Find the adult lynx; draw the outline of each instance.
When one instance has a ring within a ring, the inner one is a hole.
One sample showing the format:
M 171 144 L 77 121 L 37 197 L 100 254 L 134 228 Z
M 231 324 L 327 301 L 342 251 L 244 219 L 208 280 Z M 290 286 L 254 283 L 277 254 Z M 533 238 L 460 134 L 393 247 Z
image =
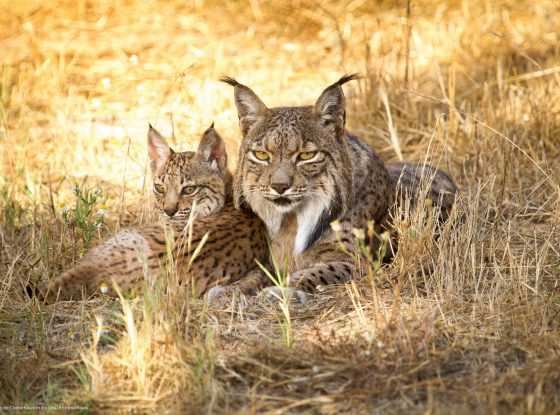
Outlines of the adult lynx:
M 352 228 L 365 228 L 369 220 L 374 220 L 377 234 L 386 229 L 396 194 L 396 182 L 401 172 L 406 176 L 404 182 L 414 185 L 418 170 L 412 167 L 397 166 L 388 170 L 383 162 L 369 146 L 345 130 L 345 100 L 341 85 L 356 78 L 352 75 L 343 78 L 326 88 L 312 106 L 268 108 L 251 89 L 231 78 L 221 80 L 233 86 L 243 140 L 239 152 L 239 161 L 234 178 L 234 200 L 238 208 L 247 205 L 265 222 L 272 245 L 272 254 L 280 264 L 288 264 L 289 283 L 292 287 L 312 292 L 319 286 L 347 281 L 352 278 L 354 269 L 353 259 L 339 247 L 344 244 L 346 251 L 354 252 Z M 444 200 L 443 212 L 451 208 L 456 190 L 455 185 L 443 172 L 436 171 L 437 178 L 431 186 L 435 204 Z M 338 220 L 340 233 L 336 235 L 329 224 Z M 369 244 L 376 246 L 380 242 L 375 238 Z

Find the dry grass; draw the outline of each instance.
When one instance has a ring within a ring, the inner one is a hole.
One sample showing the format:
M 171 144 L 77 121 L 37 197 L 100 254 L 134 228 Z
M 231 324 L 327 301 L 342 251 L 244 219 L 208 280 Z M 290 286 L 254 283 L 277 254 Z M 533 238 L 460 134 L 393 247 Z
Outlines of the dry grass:
M 0 29 L 3 49 L 0 76 L 0 249 L 0 405 L 79 405 L 84 412 L 155 411 L 201 413 L 560 413 L 560 31 L 560 9 L 556 1 L 413 1 L 409 18 L 405 1 L 245 1 L 226 3 L 211 1 L 99 1 L 1 2 Z M 369 141 L 385 160 L 429 158 L 455 176 L 462 190 L 456 213 L 435 243 L 427 211 L 405 212 L 397 224 L 400 250 L 394 262 L 357 283 L 328 289 L 305 308 L 291 310 L 291 325 L 287 326 L 280 309 L 237 299 L 224 309 L 208 310 L 204 303 L 166 284 L 133 301 L 90 300 L 45 306 L 25 295 L 26 283 L 58 275 L 82 254 L 89 236 L 95 240 L 112 233 L 127 216 L 138 223 L 147 219 L 145 135 L 148 121 L 177 138 L 174 146 L 188 149 L 212 120 L 227 139 L 233 162 L 239 137 L 231 91 L 216 81 L 224 73 L 250 84 L 269 105 L 311 103 L 323 87 L 344 72 L 360 72 L 366 78 L 347 89 L 350 129 Z M 74 183 L 83 189 L 100 187 L 104 194 L 84 223 L 62 212 L 74 212 Z M 103 206 L 106 225 L 95 228 L 95 211 Z M 291 348 L 282 341 L 285 329 L 291 330 Z

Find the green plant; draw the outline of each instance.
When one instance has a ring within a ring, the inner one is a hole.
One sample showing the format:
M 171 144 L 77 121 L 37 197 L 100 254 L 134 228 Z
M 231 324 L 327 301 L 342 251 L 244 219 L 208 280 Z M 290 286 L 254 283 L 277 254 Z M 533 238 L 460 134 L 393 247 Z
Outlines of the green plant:
M 104 209 L 95 210 L 96 206 L 100 201 L 103 195 L 102 191 L 98 188 L 92 189 L 75 184 L 73 191 L 75 198 L 73 208 L 64 208 L 62 213 L 63 222 L 73 230 L 78 230 L 83 243 L 84 250 L 88 249 L 95 234 L 95 232 L 99 230 L 103 224 L 104 218 Z
M 294 340 L 293 333 L 293 329 L 291 320 L 290 307 L 289 307 L 291 298 L 289 284 L 289 279 L 287 262 L 287 258 L 283 268 L 280 268 L 275 258 L 271 255 L 274 273 L 270 272 L 264 265 L 257 261 L 258 265 L 265 274 L 280 291 L 282 293 L 277 297 L 282 315 L 279 321 L 283 342 L 290 349 L 293 345 Z
M 0 197 L 2 201 L 2 218 L 3 222 L 7 228 L 11 228 L 16 226 L 20 223 L 25 211 L 23 207 L 19 204 L 7 187 L 4 187 L 0 192 Z

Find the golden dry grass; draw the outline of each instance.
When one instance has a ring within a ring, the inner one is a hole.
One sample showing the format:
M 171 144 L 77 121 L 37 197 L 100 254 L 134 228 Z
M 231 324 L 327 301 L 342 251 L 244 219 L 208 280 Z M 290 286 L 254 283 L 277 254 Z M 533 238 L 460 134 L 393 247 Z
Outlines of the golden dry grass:
M 99 1 L 1 2 L 0 21 L 2 48 L 0 83 L 0 249 L 0 406 L 65 404 L 84 407 L 81 412 L 123 412 L 254 413 L 560 413 L 560 30 L 560 7 L 556 1 L 412 1 L 407 19 L 407 1 L 238 1 Z M 113 301 L 103 299 L 44 305 L 24 293 L 27 283 L 56 276 L 84 253 L 86 230 L 62 213 L 74 207 L 73 185 L 102 188 L 106 224 L 90 231 L 96 240 L 113 232 L 124 218 L 147 221 L 145 133 L 149 121 L 171 136 L 177 149 L 191 148 L 211 120 L 226 137 L 233 167 L 239 136 L 231 90 L 216 80 L 224 73 L 252 86 L 269 106 L 312 103 L 323 87 L 345 72 L 360 72 L 365 79 L 347 88 L 349 128 L 372 144 L 385 160 L 429 158 L 454 176 L 462 190 L 456 214 L 434 243 L 432 225 L 421 216 L 428 210 L 405 212 L 397 224 L 400 250 L 394 262 L 357 283 L 329 289 L 305 307 L 291 310 L 291 327 L 276 308 L 237 299 L 223 309 L 212 309 L 170 284 L 149 291 L 144 299 Z M 287 348 L 282 332 L 290 329 L 294 344 Z

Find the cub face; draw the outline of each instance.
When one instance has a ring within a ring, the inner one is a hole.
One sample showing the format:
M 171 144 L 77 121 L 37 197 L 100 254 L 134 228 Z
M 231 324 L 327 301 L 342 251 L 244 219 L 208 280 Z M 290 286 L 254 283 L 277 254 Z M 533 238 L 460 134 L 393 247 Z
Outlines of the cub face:
M 222 78 L 223 81 L 235 87 L 235 102 L 238 112 L 243 139 L 240 149 L 238 165 L 234 180 L 234 199 L 237 207 L 246 202 L 269 226 L 278 221 L 278 217 L 288 213 L 300 214 L 306 210 L 314 210 L 319 217 L 323 211 L 339 214 L 348 208 L 352 180 L 347 141 L 344 132 L 345 117 L 345 103 L 341 85 L 356 76 L 347 76 L 325 89 L 313 106 L 268 108 L 252 90 L 231 78 Z
M 231 184 L 231 176 L 227 168 L 227 157 L 224 141 L 214 129 L 213 125 L 204 132 L 196 152 L 176 152 L 171 149 L 159 132 L 150 125 L 148 133 L 148 151 L 153 181 L 153 191 L 155 198 L 155 207 L 162 212 L 164 217 L 172 222 L 185 223 L 194 208 L 193 214 L 199 217 L 209 216 L 223 208 L 229 193 Z

